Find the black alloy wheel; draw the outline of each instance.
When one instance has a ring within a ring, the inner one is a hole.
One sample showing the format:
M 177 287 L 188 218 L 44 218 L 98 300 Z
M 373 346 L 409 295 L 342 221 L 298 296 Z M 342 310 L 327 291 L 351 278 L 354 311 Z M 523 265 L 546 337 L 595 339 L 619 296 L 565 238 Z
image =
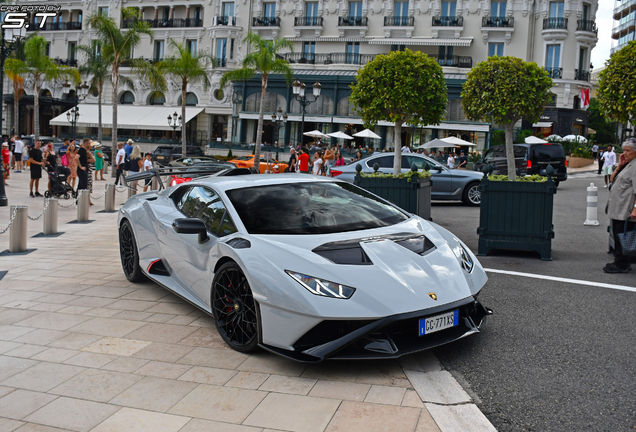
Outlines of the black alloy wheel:
M 257 348 L 258 340 L 258 318 L 257 307 L 247 280 L 240 267 L 235 262 L 228 262 L 219 268 L 214 278 L 211 296 L 212 300 L 212 311 L 216 326 L 221 336 L 230 347 L 239 352 L 252 352 Z
M 120 258 L 121 258 L 122 268 L 127 279 L 132 282 L 139 282 L 144 280 L 145 278 L 139 265 L 139 259 L 137 247 L 132 228 L 128 220 L 124 220 L 121 225 L 119 232 Z

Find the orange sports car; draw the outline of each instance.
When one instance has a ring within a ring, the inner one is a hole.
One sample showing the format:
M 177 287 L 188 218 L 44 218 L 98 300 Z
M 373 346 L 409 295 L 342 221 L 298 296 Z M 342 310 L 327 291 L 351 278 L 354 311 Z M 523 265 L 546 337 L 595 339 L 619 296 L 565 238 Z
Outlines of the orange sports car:
M 266 170 L 268 170 L 274 173 L 281 173 L 285 171 L 289 165 L 285 163 L 279 162 L 272 158 L 268 160 L 261 155 L 260 162 L 260 173 L 264 174 Z M 236 167 L 241 168 L 250 168 L 250 169 L 254 167 L 254 155 L 249 155 L 245 156 L 241 156 L 227 162 L 233 163 Z

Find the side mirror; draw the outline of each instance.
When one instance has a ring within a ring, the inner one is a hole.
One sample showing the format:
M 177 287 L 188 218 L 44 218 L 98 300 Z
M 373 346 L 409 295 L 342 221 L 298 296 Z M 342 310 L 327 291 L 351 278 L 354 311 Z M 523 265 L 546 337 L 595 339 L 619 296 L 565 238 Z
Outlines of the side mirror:
M 442 166 L 436 165 L 432 167 L 431 170 L 432 171 L 442 172 L 443 170 Z
M 176 233 L 183 234 L 198 234 L 199 237 L 198 240 L 199 243 L 204 243 L 209 240 L 207 233 L 207 229 L 204 223 L 200 219 L 196 218 L 182 218 L 174 220 L 172 225 L 173 229 Z

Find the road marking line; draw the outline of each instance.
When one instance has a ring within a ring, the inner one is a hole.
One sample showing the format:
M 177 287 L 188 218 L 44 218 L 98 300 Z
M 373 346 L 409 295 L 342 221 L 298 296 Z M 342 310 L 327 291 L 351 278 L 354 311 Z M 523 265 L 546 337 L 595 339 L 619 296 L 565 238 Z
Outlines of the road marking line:
M 510 271 L 486 268 L 484 270 L 488 272 L 518 276 L 539 279 L 568 283 L 582 285 L 605 288 L 626 291 L 636 293 L 636 288 L 627 286 L 617 285 L 595 282 L 573 279 L 557 277 Z

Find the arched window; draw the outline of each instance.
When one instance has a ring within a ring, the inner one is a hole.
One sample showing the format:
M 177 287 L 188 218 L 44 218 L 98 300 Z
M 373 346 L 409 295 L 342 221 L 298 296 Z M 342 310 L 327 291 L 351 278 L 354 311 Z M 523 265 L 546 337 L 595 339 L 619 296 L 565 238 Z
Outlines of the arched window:
M 191 92 L 186 94 L 186 106 L 195 106 L 198 104 L 198 100 L 197 96 L 193 93 L 192 94 Z M 178 102 L 179 107 L 182 103 L 182 99 L 180 95 Z
M 320 95 L 315 102 L 307 106 L 306 113 L 308 115 L 333 115 L 334 101 L 328 96 L 324 95 Z M 293 98 L 291 105 L 291 113 L 298 114 L 302 113 L 300 103 Z
M 286 112 L 286 104 L 287 102 L 285 97 L 279 94 L 271 92 L 267 92 L 265 98 L 265 103 L 264 112 L 268 113 L 275 112 L 279 108 Z M 245 112 L 259 112 L 260 108 L 261 96 L 261 92 L 257 92 L 247 97 L 245 104 Z
M 133 104 L 135 100 L 134 94 L 130 91 L 125 91 L 125 92 L 121 94 L 119 101 L 120 104 L 125 105 L 129 104 Z
M 40 92 L 39 98 L 40 97 L 49 98 L 53 97 L 52 96 L 51 92 L 47 89 L 42 89 Z
M 353 104 L 349 104 L 349 98 L 347 97 L 343 97 L 345 98 L 341 98 L 338 102 L 337 109 L 337 115 L 340 116 L 355 116 L 354 108 Z
M 148 104 L 151 105 L 164 105 L 165 103 L 165 96 L 164 94 L 160 92 L 156 92 L 151 94 L 148 100 Z

